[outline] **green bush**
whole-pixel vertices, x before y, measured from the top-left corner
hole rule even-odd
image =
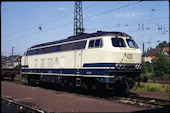
[[[139,75],[144,76],[151,77],[152,76],[152,72],[144,72]]]
[[[152,72],[152,64],[148,62],[142,62],[142,71],[146,73],[147,72]]]
[[[165,93],[169,93],[170,92],[169,85],[170,84],[164,85],[162,85],[158,83],[144,83],[146,84],[142,84],[139,88],[139,86],[134,87],[133,89],[139,91],[143,91],[156,92]]]
[[[148,62],[142,62],[142,69],[143,73],[141,73],[141,76],[145,76],[149,77],[152,76],[152,64]]]
[[[165,55],[161,53],[157,53],[153,64],[154,64],[154,74],[157,76],[169,76],[170,72],[169,67],[169,60],[168,56]]]

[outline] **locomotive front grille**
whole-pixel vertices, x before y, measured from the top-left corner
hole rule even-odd
[[[139,64],[116,64],[116,68],[114,69],[119,70],[132,70],[141,69],[141,65]]]
[[[134,70],[135,69],[135,65],[125,65],[124,70]]]

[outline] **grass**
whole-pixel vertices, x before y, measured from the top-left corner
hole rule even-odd
[[[137,86],[137,85],[132,89],[138,91],[152,92],[168,93],[170,93],[170,89],[169,84],[163,85],[164,84],[154,83],[143,83],[145,84],[141,84],[141,86]]]
[[[140,74],[142,75],[140,76],[144,76],[151,77],[152,76],[152,72],[145,72]]]
[[[154,76],[152,73],[153,72],[144,72],[139,75],[141,76],[154,77],[164,77],[162,78],[166,77],[170,77],[170,74],[166,73],[164,75],[160,76],[156,76],[154,72]]]

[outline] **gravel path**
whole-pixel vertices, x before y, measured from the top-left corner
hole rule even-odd
[[[2,96],[7,97],[9,97],[24,103],[31,105],[36,106],[41,109],[45,109],[49,111],[58,112],[133,112],[137,111],[146,110],[146,108],[141,108],[134,106],[118,103],[101,99],[97,99],[88,97],[80,96],[73,94],[69,94],[62,92],[48,90],[36,87],[33,87],[27,86],[11,83],[5,82],[1,82],[1,91]]]
[[[135,91],[133,90],[129,92],[134,93],[135,93],[140,96],[149,98],[153,98],[165,100],[170,100],[170,98],[169,94],[165,94],[157,92],[149,92]]]

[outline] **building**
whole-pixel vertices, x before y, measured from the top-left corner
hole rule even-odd
[[[2,68],[13,68],[20,64],[21,62],[21,57],[23,56],[16,55],[12,55],[14,56],[5,57],[1,57],[1,64],[3,64]]]
[[[143,55],[143,61],[146,62],[152,63],[152,61],[151,61],[153,56],[154,58],[156,54],[157,53],[162,53],[166,55],[170,58],[170,47],[166,47],[162,48],[156,48],[152,49],[152,48]]]
[[[165,47],[164,49],[163,47],[162,53],[164,53],[166,55],[170,58],[170,47]]]
[[[146,52],[143,56],[143,61],[146,62],[152,63],[151,59],[152,61],[152,56],[153,58],[156,54],[157,53],[161,53],[162,51],[162,49],[158,48],[155,49],[151,48],[150,50]]]

